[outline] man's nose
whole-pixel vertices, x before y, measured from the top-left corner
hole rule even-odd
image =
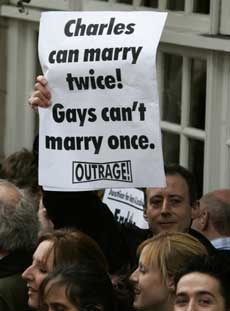
[[[171,212],[171,207],[169,201],[166,199],[164,199],[162,204],[161,213],[163,214],[167,214]]]
[[[185,310],[183,311],[197,311],[195,304],[196,303],[192,300],[190,300]]]

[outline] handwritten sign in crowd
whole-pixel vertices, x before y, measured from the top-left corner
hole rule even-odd
[[[73,191],[89,190],[103,188],[127,188],[165,185],[159,121],[159,108],[155,64],[157,48],[166,17],[166,13],[146,12],[47,12],[42,14],[39,33],[39,57],[42,68],[52,95],[52,104],[50,108],[44,109],[40,108],[39,161],[39,183],[48,190]]]

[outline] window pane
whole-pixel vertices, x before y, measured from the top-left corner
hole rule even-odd
[[[132,4],[133,1],[131,0],[118,0],[115,2],[119,3]]]
[[[172,133],[164,131],[162,133],[162,140],[163,150],[164,162],[165,164],[172,163],[179,163],[179,150],[180,140],[179,135]]]
[[[155,8],[158,8],[158,0],[142,0],[141,5],[143,6]]]
[[[167,8],[168,10],[179,11],[184,11],[185,1],[183,0],[168,0],[167,3]]]
[[[210,0],[194,0],[194,7],[193,12],[196,13],[209,14],[210,12]]]
[[[206,104],[205,106],[206,96],[206,61],[204,61],[197,59],[193,59],[192,61],[191,72],[191,92],[190,97],[191,95],[190,110],[190,116],[189,125],[196,128],[201,129],[205,129],[205,112]]]
[[[204,142],[195,140],[190,138],[189,143],[189,168],[193,173],[196,179],[198,191],[198,197],[201,197],[203,192],[203,176],[204,156]]]
[[[162,118],[163,120],[171,122],[180,124],[181,120],[181,98],[182,76],[182,56],[172,55],[168,54],[164,54],[164,73],[163,92]]]

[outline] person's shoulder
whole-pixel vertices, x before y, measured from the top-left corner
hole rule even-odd
[[[20,306],[20,311],[23,311],[28,309],[27,300],[28,300],[27,291],[27,287],[25,282],[22,278],[20,273],[16,273],[16,274],[9,276],[1,278],[0,279],[0,310],[5,310],[17,310],[18,306]],[[4,309],[3,308],[4,305]]]
[[[124,234],[129,235],[133,237],[139,237],[140,241],[142,241],[148,238],[152,235],[149,229],[143,229],[136,226],[135,224],[131,223],[123,223],[125,224],[121,224],[122,230],[126,233]]]
[[[227,249],[218,249],[217,252],[219,255],[224,257],[229,258],[230,261],[230,249],[226,250]]]
[[[191,228],[190,228],[188,232],[191,235],[202,243],[206,248],[209,254],[210,255],[215,254],[217,250],[216,249],[208,239],[203,235],[199,232]]]
[[[22,279],[21,274],[22,273],[16,273],[11,275],[3,277],[0,278],[0,290],[7,290],[8,287],[9,289],[9,285],[12,290],[13,286],[18,287],[16,288],[26,287],[25,281]]]

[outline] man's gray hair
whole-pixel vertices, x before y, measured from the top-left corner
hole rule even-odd
[[[216,231],[220,234],[224,236],[230,236],[230,189],[220,189],[215,191],[205,194],[200,200],[207,208],[210,215],[211,221]]]
[[[0,180],[0,186],[3,190],[3,195],[0,195],[0,249],[10,252],[17,250],[32,251],[36,245],[38,235],[39,227],[39,223],[36,208],[30,199],[26,196],[24,192],[17,187],[11,183],[4,180]],[[9,191],[9,196],[7,193],[7,188]]]

